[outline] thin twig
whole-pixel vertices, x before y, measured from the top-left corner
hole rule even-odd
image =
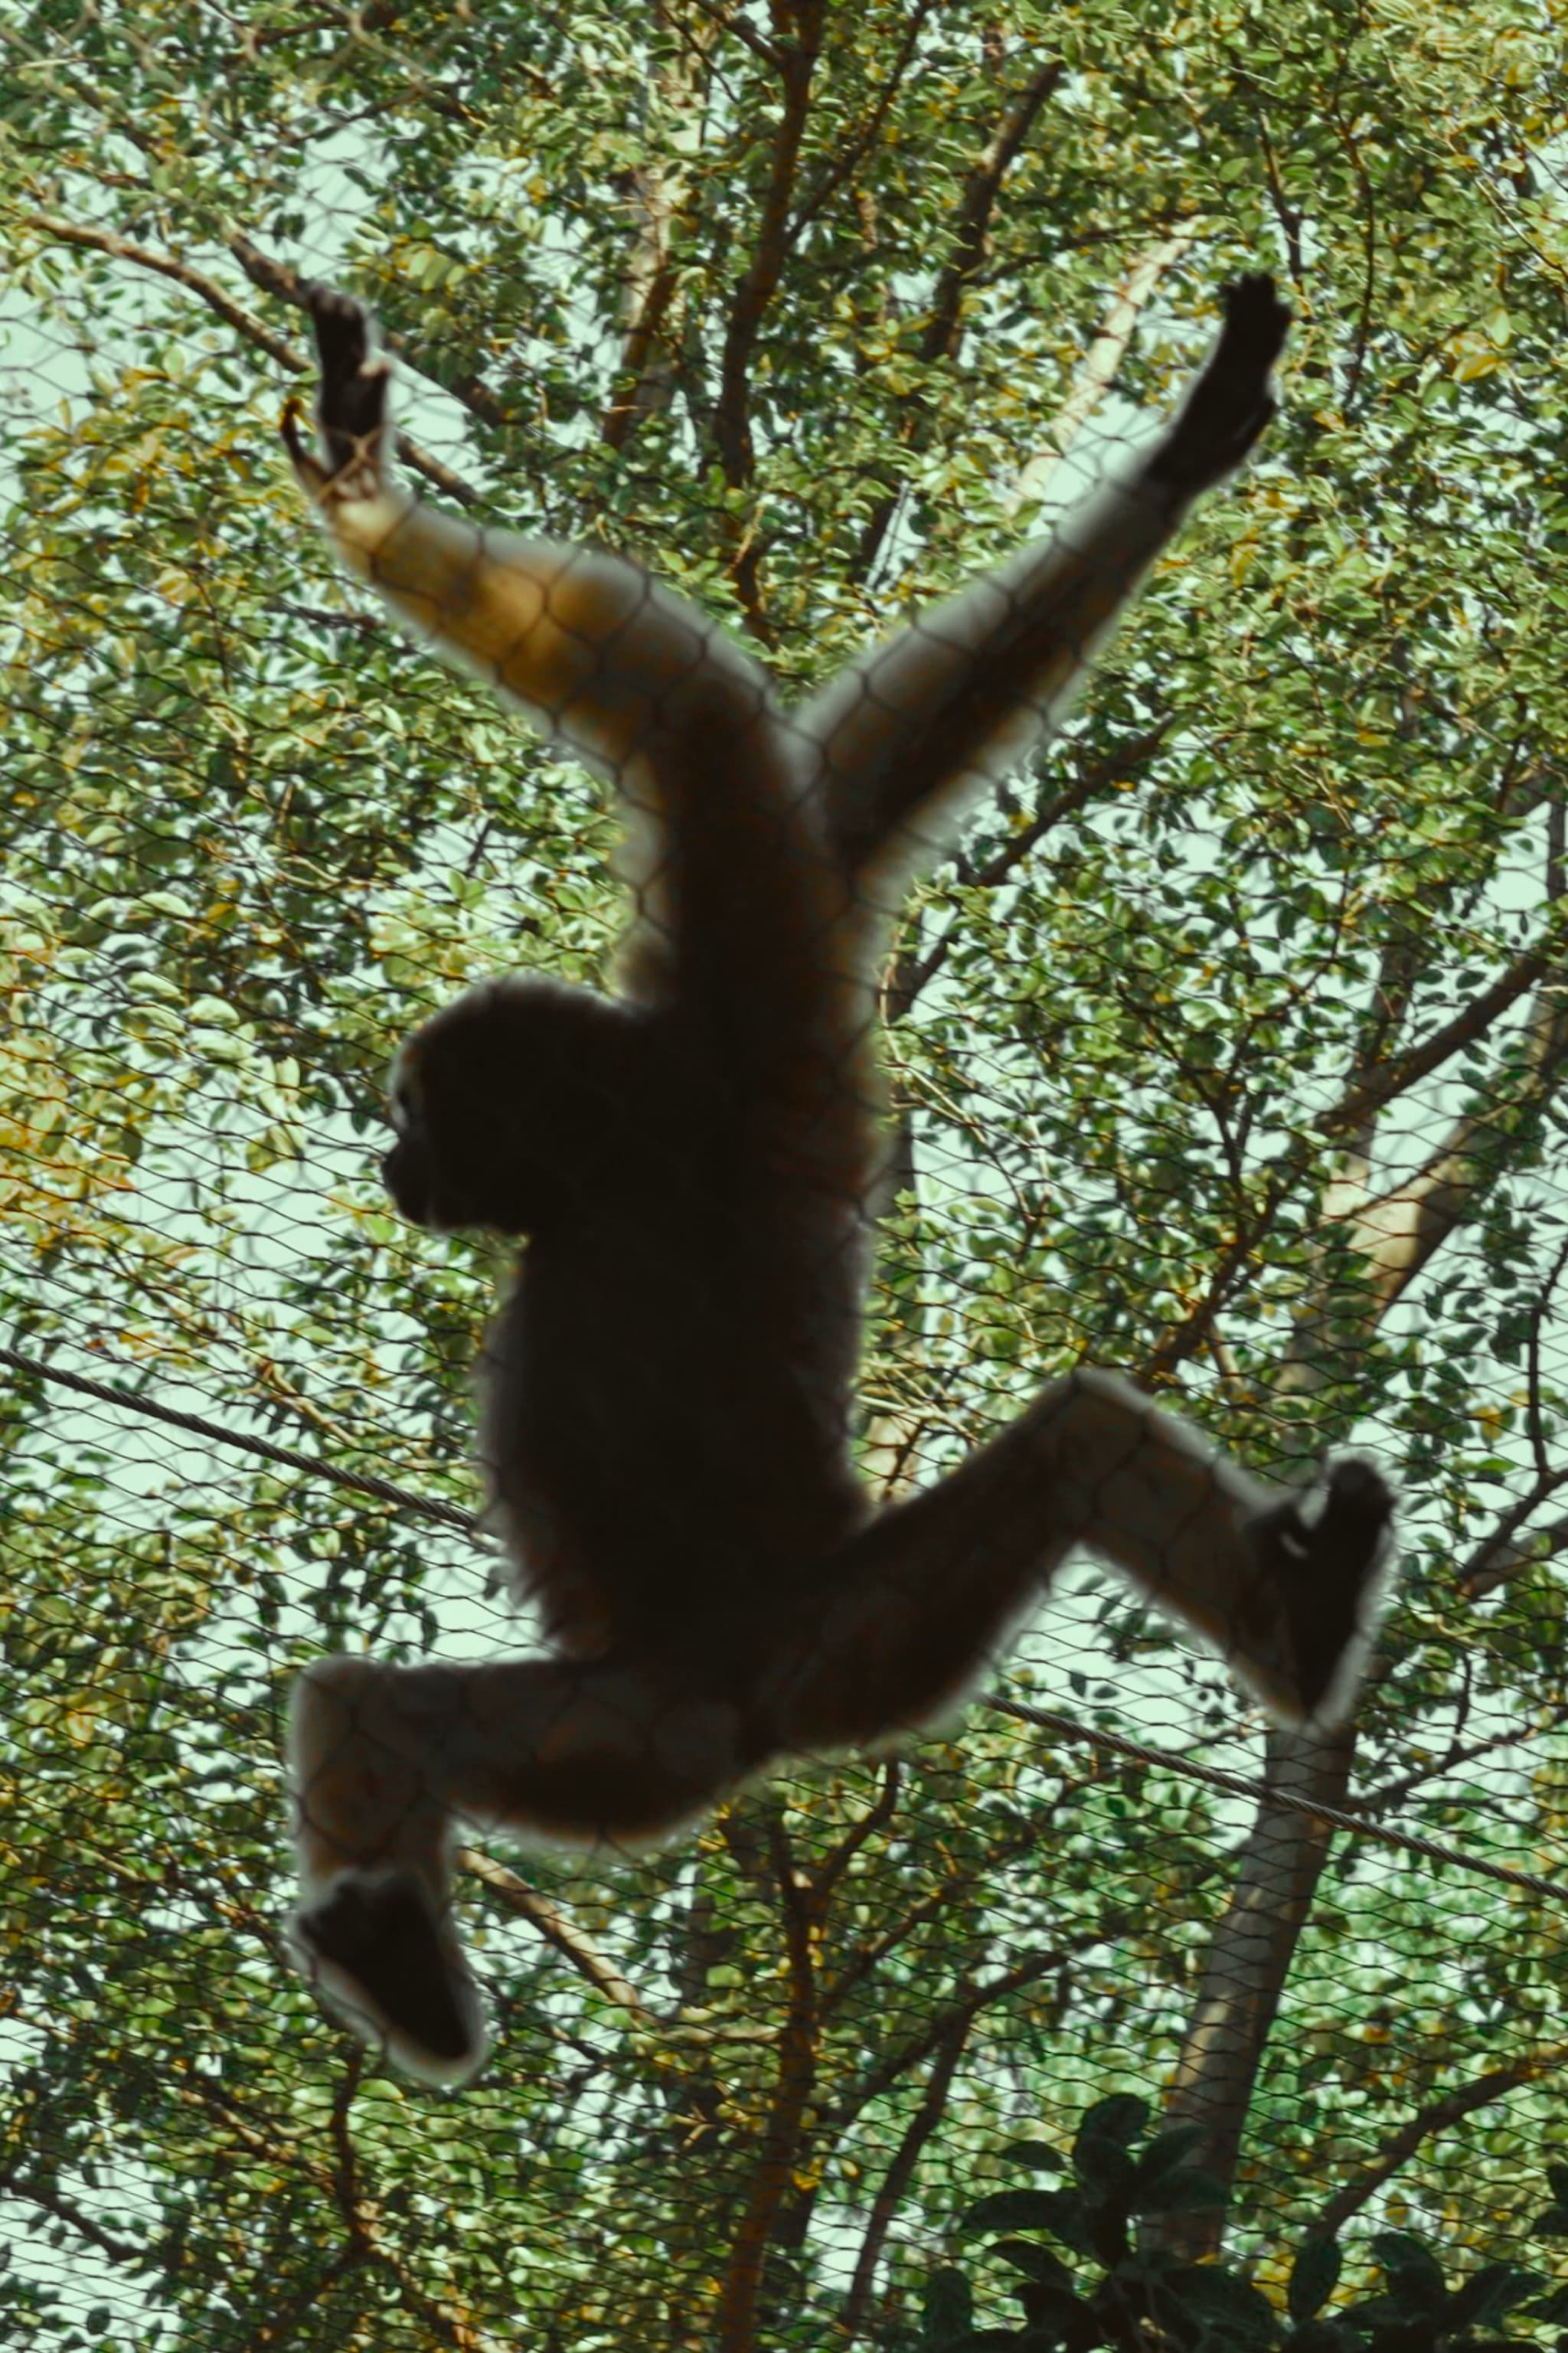
[[[973,2021],[973,2014],[958,2021],[939,2050],[923,2095],[901,2137],[873,2203],[838,2326],[847,2345],[865,2330],[877,2274],[889,2230],[908,2189],[921,2152],[943,2116],[952,2083]]]
[[[436,1520],[470,1535],[479,1534],[482,1525],[477,1517],[435,1497],[422,1496],[376,1474],[349,1470],[320,1456],[226,1428],[205,1418],[163,1405],[120,1386],[100,1381],[27,1356],[9,1346],[0,1345],[0,1363],[16,1372],[139,1414],[215,1444],[240,1451],[281,1467],[321,1477],[340,1487],[366,1495],[424,1518]]]

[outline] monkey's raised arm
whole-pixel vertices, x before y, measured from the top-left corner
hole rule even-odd
[[[579,546],[479,528],[421,501],[395,478],[392,463],[388,364],[374,346],[368,316],[357,301],[314,286],[307,290],[321,364],[316,420],[325,462],[301,440],[296,403],[285,414],[283,433],[297,474],[349,566],[374,586],[414,631],[518,700],[548,733],[617,782],[632,759],[655,756],[688,725],[751,726],[772,708],[767,677],[721,628],[623,559]]]
[[[766,676],[721,628],[628,563],[605,553],[479,528],[418,500],[396,480],[391,463],[387,362],[374,351],[367,313],[351,298],[317,287],[308,292],[321,361],[318,459],[304,443],[291,406],[282,429],[298,478],[323,516],[340,554],[421,638],[516,699],[547,734],[613,780],[632,817],[631,875],[642,919],[630,981],[637,993],[705,995],[744,1023],[747,977],[797,970],[799,954],[770,955],[771,932],[800,927],[801,907],[774,887],[783,839],[798,831],[803,891],[812,825]],[[819,887],[826,891],[828,861],[818,858]]]
[[[848,872],[864,880],[915,861],[924,828],[937,834],[972,790],[1000,778],[1058,726],[1097,646],[1196,497],[1239,464],[1276,411],[1269,379],[1290,319],[1268,277],[1252,276],[1226,290],[1226,323],[1213,353],[1167,429],[1129,481],[1110,484],[1062,522],[1058,531],[912,624],[831,683],[798,717],[821,773],[829,833]]]

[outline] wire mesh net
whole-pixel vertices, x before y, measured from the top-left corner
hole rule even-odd
[[[999,2228],[1027,2232],[1030,2342],[1079,2346],[1102,2242],[1062,2205],[981,2209],[1029,2164],[1101,2196],[1144,2123],[1183,2124],[1219,2199],[1133,2202],[1142,2252],[1241,2263],[1279,2312],[1301,2240],[1344,2238],[1343,2306],[1391,2225],[1438,2246],[1447,2274],[1552,2257],[1529,2225],[1560,2194],[1563,1410],[1560,151],[1555,35],[1518,22],[1469,47],[1436,13],[1356,33],[1296,11],[1267,98],[1205,17],[1149,49],[1159,117],[1109,27],[1075,58],[1007,12],[678,5],[621,16],[38,8],[4,30],[5,784],[0,800],[0,1605],[5,1683],[0,2316],[33,2347],[938,2347],[1019,2323]],[[1199,452],[1156,432],[1215,344],[1218,287],[1267,264],[1292,299],[1282,410],[1243,468],[1268,355]],[[376,308],[396,367],[399,473],[383,468],[381,391],[351,349],[302,500],[275,431],[280,396],[316,386],[310,287],[331,282]],[[1342,1721],[1376,1613],[1384,1505],[1364,1459],[1399,1482],[1402,1582]],[[1420,276],[1379,277],[1384,220],[1426,241]]]

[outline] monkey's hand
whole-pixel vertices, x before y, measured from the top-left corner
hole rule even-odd
[[[1391,1538],[1394,1496],[1372,1463],[1351,1455],[1331,1464],[1321,1485],[1302,1498],[1289,1496],[1252,1523],[1252,1535],[1283,1602],[1295,1689],[1305,1719],[1334,1723],[1348,1708],[1374,1627]]]
[[[373,495],[381,485],[388,420],[389,363],[375,348],[369,314],[356,300],[311,283],[302,290],[313,325],[321,372],[315,418],[322,458],[310,451],[300,430],[300,403],[289,400],[280,427],[295,471],[310,497],[317,500],[333,484],[352,485],[353,495]]]
[[[1269,377],[1288,332],[1292,314],[1266,274],[1247,275],[1225,290],[1226,319],[1219,340],[1164,438],[1152,453],[1144,470],[1148,480],[1190,499],[1220,480],[1240,463],[1277,411]]]

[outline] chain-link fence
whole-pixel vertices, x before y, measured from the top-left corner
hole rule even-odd
[[[1563,1413],[1563,215],[1558,30],[1502,11],[1129,17],[675,0],[645,15],[73,5],[0,26],[6,216],[0,1256],[5,1715],[0,2316],[35,2347],[952,2347],[1023,2323],[1037,2346],[1267,2344],[1269,2308],[1436,2335],[1549,2334],[1561,2193]],[[1401,1579],[1346,1715],[1376,1605],[1384,1502],[1369,1460],[1398,1484]],[[1294,312],[1269,424],[1268,296],[1218,290],[1267,269]],[[362,311],[374,309],[393,362],[398,468]]]

